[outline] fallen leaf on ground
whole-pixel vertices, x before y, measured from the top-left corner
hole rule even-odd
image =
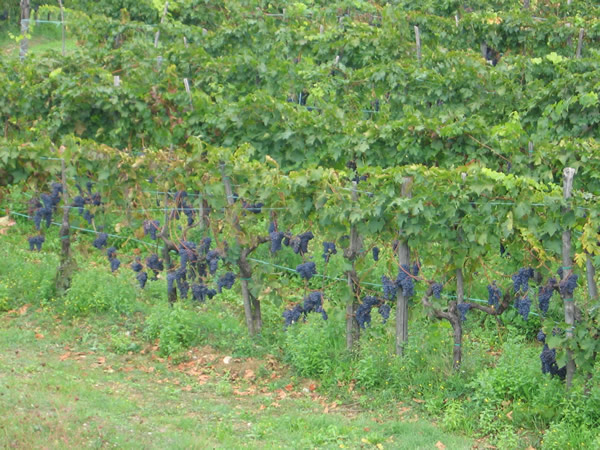
[[[39,333],[35,333],[35,338],[38,339],[43,339],[44,337],[44,335]]]
[[[63,361],[67,359],[71,356],[71,352],[66,352],[66,353],[60,356],[60,361]]]
[[[437,449],[442,450],[446,449],[446,446],[440,441],[438,441],[435,445]]]

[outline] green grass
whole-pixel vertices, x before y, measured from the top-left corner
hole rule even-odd
[[[47,52],[62,52],[62,40],[60,27],[49,24],[40,24],[33,32],[29,41],[29,52],[32,54],[41,54]],[[0,32],[0,56],[7,57],[19,57],[19,52],[20,44],[13,39],[7,30],[3,29]],[[77,47],[75,39],[70,38],[67,34],[65,44],[65,49],[67,53],[73,52]],[[13,30],[12,35],[16,34]]]
[[[46,311],[30,308],[24,315],[11,311],[0,316],[0,410],[11,413],[0,414],[0,442],[19,448],[88,448],[92,447],[151,448],[372,448],[379,444],[385,448],[414,448],[433,449],[439,440],[451,449],[470,448],[468,439],[447,434],[419,418],[410,407],[381,413],[357,409],[356,404],[336,405],[322,396],[302,388],[304,380],[293,378],[283,366],[274,376],[267,365],[255,360],[256,378],[249,382],[221,365],[208,363],[195,366],[209,375],[178,371],[168,360],[161,359],[149,347],[145,353],[115,353],[102,318],[68,324]],[[224,355],[213,355],[218,363]],[[290,391],[281,388],[291,383]]]

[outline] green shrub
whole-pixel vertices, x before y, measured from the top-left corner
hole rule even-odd
[[[71,286],[59,305],[67,316],[83,316],[100,312],[114,312],[120,314],[133,312],[136,304],[136,291],[128,275],[123,271],[113,274],[104,269],[96,268],[87,268],[74,274]]]
[[[155,307],[149,317],[147,318],[144,333],[145,338],[149,340],[159,339],[160,354],[164,356],[170,355],[186,349],[201,342],[201,337],[205,335],[205,331],[202,325],[202,319],[198,312],[191,310],[182,302],[178,302],[172,308],[166,305]]]

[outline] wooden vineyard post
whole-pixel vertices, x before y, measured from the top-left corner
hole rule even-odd
[[[20,21],[21,29],[20,54],[20,60],[23,61],[27,55],[28,49],[28,43],[27,34],[29,29],[30,11],[30,0],[20,0],[21,16],[21,23]]]
[[[464,280],[463,275],[462,268],[457,268],[456,271],[456,289],[457,303],[459,304],[464,302]]]
[[[358,289],[358,277],[355,268],[355,260],[361,249],[362,245],[356,225],[351,225],[350,234],[350,244],[345,255],[347,259],[351,261],[352,269],[347,272],[349,295],[346,305],[346,346],[348,350],[352,350],[359,338],[360,334],[360,329],[356,320],[356,311],[358,307],[357,303]],[[357,203],[358,198],[357,187],[357,182],[353,180],[352,187],[352,200],[353,204]]]
[[[169,228],[169,224],[170,216],[169,218],[168,197],[168,192],[164,192],[164,224],[160,234],[163,241],[162,255],[165,267],[167,274],[171,271],[173,267],[170,256],[171,243],[167,241],[167,235]],[[168,292],[168,302],[171,307],[177,300],[177,291],[174,286],[173,289]]]
[[[64,57],[66,54],[66,32],[64,18],[64,10],[62,0],[57,0],[59,1],[61,20],[62,43],[62,56]]]
[[[524,0],[524,9],[526,10],[530,9],[530,0]]]
[[[582,28],[579,30],[578,43],[576,51],[576,58],[579,59],[581,58],[582,46],[583,45],[584,29]]]
[[[241,248],[241,253],[238,262],[238,266],[240,270],[240,280],[245,316],[246,324],[250,335],[253,335],[261,329],[255,329],[255,324],[260,325],[262,321],[260,317],[260,304],[254,306],[258,306],[258,311],[253,311],[253,305],[251,298],[248,282],[252,275],[249,263],[247,260],[247,248]],[[227,200],[227,204],[230,206],[234,205],[233,191],[229,177],[226,175],[224,163],[221,163],[221,174]],[[236,230],[240,231],[237,215],[234,215],[231,219]],[[239,246],[239,237],[236,235],[236,241]]]
[[[586,253],[586,273],[588,290],[588,294],[591,300],[598,300],[598,293],[597,286],[595,280],[595,269],[591,255],[588,253]]]
[[[567,229],[562,232],[562,281],[566,280],[572,271],[573,261],[571,255],[571,231]],[[568,340],[567,347],[571,344],[574,334],[573,332],[575,320],[575,307],[573,298],[566,298],[561,294],[564,305],[565,322],[567,325],[566,335]],[[563,196],[566,201],[571,197],[573,184],[573,180],[575,173],[575,169],[571,168],[565,168],[563,172]],[[571,349],[567,348],[567,358],[566,369],[567,367],[566,382],[567,388],[571,387],[573,378],[575,371],[575,363],[573,357],[573,353]]]
[[[165,5],[162,17],[161,18],[160,24],[163,24],[167,14],[169,2],[167,2],[169,1],[165,2]],[[160,35],[160,29],[158,29],[155,35],[154,46],[156,49],[158,46]]]
[[[402,289],[397,289],[397,303],[395,329],[395,355],[400,356],[404,355],[405,345],[408,339],[408,302],[409,298],[404,295]],[[398,263],[401,271],[403,267],[409,267],[410,263],[410,250],[407,240],[401,240],[398,245]],[[413,179],[409,177],[404,179],[402,187],[401,194],[403,198],[409,198],[412,196],[411,192]]]
[[[113,80],[114,82],[114,87],[119,87],[121,82],[120,80],[120,76],[116,75],[115,75]]]
[[[418,26],[414,26],[415,35],[416,47],[417,60],[420,62],[422,57],[421,45],[421,41],[419,28]]]
[[[70,212],[68,192],[66,182],[66,170],[64,158],[61,163],[63,194],[63,199],[64,207],[61,227],[59,233],[61,241],[61,253],[60,262],[55,281],[55,285],[56,291],[59,296],[63,295],[70,287],[73,273],[75,269],[75,261],[72,259],[70,251],[70,229],[69,218]]]
[[[483,42],[480,45],[480,49],[482,57],[487,61],[487,52],[488,48],[487,43]]]

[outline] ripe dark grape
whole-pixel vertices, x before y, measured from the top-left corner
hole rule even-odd
[[[136,278],[139,283],[140,287],[140,288],[144,289],[145,285],[147,281],[148,277],[146,272],[141,272],[137,274]]]
[[[107,233],[99,233],[95,240],[93,242],[93,246],[98,249],[101,249],[107,245],[107,240],[108,236]]]
[[[337,251],[336,246],[334,242],[323,242],[323,252],[322,256],[325,261],[325,262],[329,262],[330,256],[334,254],[337,254]]]
[[[274,231],[269,234],[271,242],[271,248],[270,250],[272,254],[276,253],[277,251],[281,250],[282,246],[282,241],[284,237],[284,233],[282,232]]]
[[[307,231],[296,236],[290,240],[290,244],[293,250],[296,254],[300,254],[302,255],[308,252],[308,242],[315,237],[311,231]]]
[[[94,217],[94,216],[90,211],[86,209],[84,212],[83,217],[90,226]]]
[[[527,292],[529,288],[529,279],[533,277],[534,273],[532,268],[521,268],[518,273],[512,276],[514,291],[515,293],[520,291]]]
[[[73,201],[71,205],[72,207],[77,208],[80,215],[83,215],[84,212],[85,200],[82,196],[77,196],[73,198]]]
[[[222,288],[231,289],[235,281],[236,277],[232,272],[227,272],[227,273],[220,277],[217,282],[217,288],[219,293],[223,292],[222,291]]]
[[[383,319],[383,323],[387,323],[386,322],[389,318],[391,310],[391,308],[388,304],[384,303],[385,304],[380,305],[378,309],[379,314],[381,315]]]
[[[189,241],[185,241],[181,243],[179,248],[180,260],[180,266],[184,273],[187,267],[187,263],[195,264],[198,260],[198,255],[196,251],[196,243]]]
[[[164,265],[162,260],[160,260],[157,254],[151,254],[146,260],[146,266],[153,271],[155,279],[159,272],[163,271],[164,269]]]
[[[434,297],[438,299],[442,298],[441,297],[441,293],[443,288],[443,285],[440,283],[434,283],[432,286],[432,292]]]
[[[414,294],[414,280],[410,274],[410,267],[407,265],[402,265],[398,273],[395,283],[398,289],[402,289],[403,295],[406,297],[412,297]]]
[[[119,268],[121,263],[119,259],[115,257],[111,259],[110,258],[110,263],[111,271],[114,272]]]
[[[210,274],[213,275],[215,274],[218,268],[218,262],[220,258],[220,254],[216,250],[212,250],[207,253],[206,258],[207,262],[208,262]]]
[[[460,303],[456,306],[460,314],[460,318],[462,322],[466,321],[467,317],[466,316],[468,312],[471,308],[471,304],[469,303]]]
[[[299,265],[296,267],[296,271],[300,274],[301,278],[308,280],[309,280],[317,273],[316,271],[316,267],[315,263],[311,261],[312,262],[307,262]]]
[[[546,335],[543,331],[544,330],[540,330],[537,335],[537,340],[540,342],[545,343]]]
[[[252,213],[257,214],[261,213],[264,204],[261,202],[255,204],[251,204],[247,203],[244,200],[243,204],[243,208]]]
[[[549,307],[549,302],[554,292],[555,288],[557,284],[557,280],[554,278],[550,278],[546,284],[546,285],[540,287],[538,293],[538,298],[540,311],[545,315],[548,311]]]
[[[111,246],[111,247],[107,249],[107,256],[109,260],[110,260],[116,257],[116,248],[113,246]]]
[[[140,260],[139,256],[131,265],[132,270],[135,272],[141,272],[143,268],[143,266],[140,261]]]
[[[371,309],[381,301],[376,297],[372,296],[365,296],[361,304],[357,309],[355,315],[356,320],[359,326],[364,329],[366,325],[371,323]]]
[[[157,238],[157,231],[159,230],[160,226],[160,222],[157,220],[148,220],[144,221],[143,226],[144,235],[148,235],[149,234],[152,240],[156,240]]]
[[[564,380],[566,376],[566,366],[559,368],[556,361],[556,349],[550,349],[545,343],[543,349],[540,355],[540,359],[542,364],[542,373],[545,374],[549,373],[553,376],[558,376],[562,380]]]
[[[560,295],[564,298],[572,298],[574,291],[577,286],[578,274],[570,273],[565,280],[560,281],[559,286]]]
[[[529,297],[529,295],[525,295],[525,296],[521,298],[517,298],[515,302],[515,305],[519,313],[523,318],[525,320],[527,320],[530,312],[531,305],[531,301]]]
[[[312,291],[304,300],[303,308],[305,315],[311,312],[316,312],[321,314],[324,320],[328,319],[327,313],[324,310],[322,306],[323,296],[321,292],[317,291]]]
[[[43,235],[39,235],[37,236],[33,236],[28,238],[29,245],[30,251],[34,251],[34,249],[38,251],[41,251],[42,245],[45,241],[45,237]]]
[[[199,252],[203,254],[207,254],[209,252],[211,245],[212,240],[210,237],[207,237],[203,238],[199,245]]]
[[[384,298],[388,300],[393,300],[396,296],[397,291],[397,287],[395,283],[390,279],[387,276],[383,275],[381,279],[383,287]]]
[[[294,323],[298,322],[304,311],[301,305],[297,305],[292,308],[286,310],[281,314],[285,320],[285,326],[288,327]]]
[[[275,222],[271,221],[269,224],[268,229],[268,233],[270,234],[276,231],[276,227]]]
[[[372,250],[372,255],[375,262],[376,260],[376,263],[379,259],[379,255],[380,251],[379,247],[374,246]]]
[[[189,288],[189,284],[182,273],[178,269],[177,273],[178,272],[176,276],[177,287],[179,291],[180,297],[183,299],[187,299]]]
[[[177,276],[176,272],[169,272],[167,275],[167,291],[170,296],[173,292],[174,294],[175,286],[175,281],[177,280]]]
[[[487,286],[488,292],[488,305],[497,308],[502,294],[501,290],[497,287],[495,282],[493,282],[493,284]]]

